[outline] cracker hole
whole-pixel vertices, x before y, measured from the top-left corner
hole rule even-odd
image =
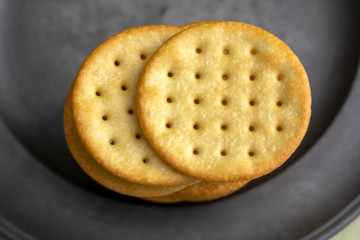
[[[199,125],[198,124],[194,124],[193,127],[194,130],[198,130],[199,129]]]
[[[124,91],[128,90],[126,89],[128,88],[124,85],[120,88]]]
[[[139,138],[140,140],[141,136],[140,134],[136,134],[135,136],[138,140]]]
[[[173,102],[172,101],[172,98],[169,97],[169,99],[168,97],[166,101],[169,103]]]
[[[256,76],[252,74],[251,76],[250,74],[250,80],[253,81],[254,81],[256,77],[254,77]]]
[[[224,55],[228,55],[229,54],[229,50],[225,48],[223,51],[223,53]]]
[[[195,73],[195,78],[198,79],[200,79],[201,76],[198,72],[196,75]]]
[[[254,48],[252,48],[250,52],[252,56],[253,55],[256,55],[257,54],[257,50]]]
[[[196,50],[196,54],[197,52],[198,54],[202,52],[203,51],[199,48],[197,48]]]
[[[200,102],[200,100],[199,99],[195,99],[194,102],[194,103],[198,105]]]
[[[113,62],[115,63],[114,64],[115,66],[119,66],[120,64],[121,63],[117,60]]]
[[[281,132],[283,129],[283,127],[281,126],[277,126],[276,130],[279,132]]]
[[[250,126],[249,129],[249,131],[253,132],[255,130],[254,126]]]
[[[170,77],[173,77],[173,73],[172,72],[168,72],[167,76],[168,74],[168,77],[172,78]]]
[[[171,123],[166,123],[166,127],[169,128],[171,128],[172,124],[171,126]]]
[[[277,104],[277,106],[281,107],[283,104],[283,102],[282,101],[278,101]]]
[[[110,140],[109,142],[112,146],[113,144],[114,146],[115,142],[114,140]]]
[[[104,115],[102,118],[105,122],[106,121],[108,120],[107,116]]]
[[[193,152],[194,155],[198,155],[199,153],[197,149],[194,149]]]
[[[248,103],[252,106],[256,105],[255,104],[255,101],[253,100],[252,100]]]
[[[224,80],[228,80],[228,76],[229,75],[225,74],[223,75],[222,76],[223,81]]]
[[[142,54],[141,53],[140,57],[143,61],[144,60],[146,59],[146,55]]]
[[[131,109],[127,112],[131,115],[135,114],[133,113],[135,112]]]
[[[223,149],[220,153],[222,156],[226,156],[227,154],[228,153],[224,150]]]
[[[225,131],[225,129],[226,131],[228,127],[227,126],[227,125],[223,125],[222,124],[221,129]]]
[[[96,96],[100,96],[102,94],[98,91],[95,92]]]
[[[148,158],[144,158],[143,161],[143,163],[146,163],[144,164],[149,163],[149,159]]]
[[[226,101],[225,99],[221,101],[222,105],[225,105],[223,106],[227,105],[227,99]]]
[[[283,74],[279,74],[277,77],[277,79],[278,81],[282,81],[284,77]]]
[[[251,151],[249,151],[248,155],[249,153],[249,156],[253,157],[255,154],[255,152]]]

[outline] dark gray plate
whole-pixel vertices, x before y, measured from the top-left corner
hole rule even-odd
[[[359,1],[330,0],[326,1],[238,1],[234,0],[214,1],[167,1],[107,0],[19,1],[0,0],[0,111],[2,120],[0,124],[0,230],[9,237],[23,239],[134,239],[275,239],[326,238],[355,216],[359,211],[360,177],[360,76],[356,77],[359,57]],[[271,174],[255,181],[239,192],[222,200],[199,204],[158,205],[116,194],[100,186],[84,174],[69,154],[64,140],[62,124],[63,105],[67,91],[83,60],[101,41],[122,30],[140,25],[157,24],[179,25],[200,20],[231,20],[247,22],[264,28],[280,37],[298,54],[308,72],[313,94],[313,113],[309,130],[301,146],[286,164]],[[338,216],[327,224],[322,225],[334,216]]]

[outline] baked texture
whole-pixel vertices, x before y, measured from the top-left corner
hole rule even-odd
[[[160,26],[142,26],[126,30],[111,37],[96,48],[84,62],[74,82],[72,105],[76,127],[83,144],[94,159],[111,173],[128,181],[151,185],[171,185],[189,181],[191,179],[177,172],[162,161],[152,149],[145,138],[137,121],[136,100],[136,91],[138,80],[145,65],[153,53],[169,38],[180,31],[178,27],[158,25]]]
[[[157,197],[143,198],[145,200],[153,202],[164,203],[175,203],[184,201],[191,202],[200,202],[209,201],[221,198],[229,195],[233,193],[243,187],[248,183],[247,181],[224,183],[215,183],[202,181],[201,183],[194,184],[184,189],[174,193]]]
[[[77,133],[73,117],[71,102],[71,98],[72,88],[71,88],[66,99],[64,110],[64,130],[67,143],[72,154],[76,161],[83,170],[93,179],[105,187],[116,192],[130,196],[141,197],[151,197],[163,195],[178,191],[192,184],[191,182],[164,186],[157,186],[140,184],[129,182],[114,175],[108,171],[92,158],[83,145]]]
[[[164,161],[179,171],[191,177],[208,181],[223,182],[249,180],[265,175],[283,164],[297,148],[304,136],[308,127],[311,113],[311,94],[307,75],[300,61],[288,46],[275,36],[255,26],[236,22],[212,22],[193,26],[175,35],[159,48],[145,67],[138,86],[137,97],[137,105],[139,121],[145,135],[154,149]]]

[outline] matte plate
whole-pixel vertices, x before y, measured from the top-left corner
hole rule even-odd
[[[1,109],[0,138],[0,229],[6,236],[18,239],[154,239],[281,239],[320,238],[330,235],[359,212],[360,177],[360,76],[356,77],[359,55],[359,1],[324,0],[320,1],[256,1],[252,0],[192,1],[85,0],[81,1],[65,0],[14,1],[0,0],[0,105]],[[286,164],[271,174],[250,183],[246,188],[231,196],[214,202],[195,204],[158,205],[116,194],[100,186],[85,175],[72,158],[65,144],[62,123],[63,105],[67,91],[81,64],[89,53],[106,38],[127,28],[143,25],[156,24],[180,25],[201,20],[229,20],[242,21],[262,27],[284,40],[298,55],[308,72],[313,96],[313,112],[309,130],[301,146]],[[324,227],[324,223],[335,216],[335,220]]]

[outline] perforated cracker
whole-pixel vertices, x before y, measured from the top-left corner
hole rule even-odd
[[[147,138],[157,153],[170,165],[189,176],[209,181],[234,181],[254,179],[272,171],[286,161],[299,145],[305,134],[308,126],[311,112],[311,97],[309,84],[306,73],[300,61],[287,45],[271,34],[257,27],[242,23],[230,22],[215,22],[194,26],[176,35],[166,42],[153,56],[145,68],[138,87],[137,98],[140,124]]]
[[[64,107],[64,127],[65,135],[69,148],[80,167],[93,179],[107,188],[119,193],[131,196],[140,197],[152,197],[164,195],[178,191],[190,185],[192,182],[188,182],[165,186],[156,186],[133,183],[117,177],[108,171],[94,160],[84,147],[77,133],[73,117],[71,102],[71,97],[72,89],[70,89]]]
[[[153,202],[164,203],[175,203],[184,201],[189,202],[200,202],[209,201],[221,198],[229,195],[233,193],[243,187],[248,183],[247,181],[224,183],[215,183],[203,181],[202,182],[194,184],[184,189],[174,193],[157,197],[143,198],[145,200]]]
[[[189,178],[177,172],[160,160],[156,154],[148,144],[138,124],[135,102],[136,98],[136,87],[143,68],[155,50],[170,37],[180,31],[178,27],[166,26],[143,26],[124,31],[111,37],[94,50],[84,63],[74,83],[72,103],[75,122],[79,135],[87,150],[94,158],[99,163],[112,173],[129,181],[143,184],[162,185],[177,184],[189,180]]]

